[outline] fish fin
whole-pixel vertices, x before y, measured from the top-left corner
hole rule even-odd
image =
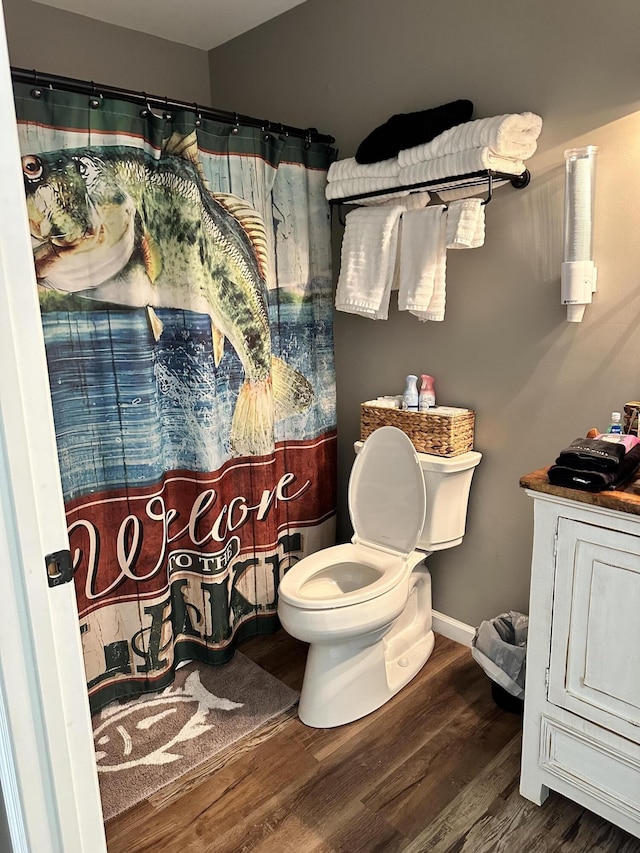
[[[270,378],[260,381],[245,380],[240,390],[236,404],[231,426],[230,441],[232,452],[237,456],[247,456],[264,455],[272,452],[274,448],[274,413],[272,389]]]
[[[211,326],[214,361],[216,367],[218,367],[222,359],[224,350],[225,336],[212,321]]]
[[[142,238],[141,245],[141,250],[145,269],[152,283],[156,281],[162,269],[162,252],[158,243],[149,233],[145,231]]]
[[[266,230],[262,216],[245,200],[232,194],[222,193],[212,193],[212,197],[230,213],[240,224],[248,235],[253,246],[260,273],[263,280],[267,281],[269,253]]]
[[[182,158],[192,164],[196,169],[207,190],[209,187],[199,155],[196,130],[188,134],[184,134],[179,132],[175,132],[169,137],[163,141],[163,154]]]
[[[156,342],[158,341],[163,331],[163,324],[153,308],[150,306],[146,306],[148,320],[153,335]]]
[[[303,375],[276,356],[271,356],[274,409],[274,416],[276,420],[282,420],[294,414],[304,413],[312,404],[314,397],[314,392],[310,383]]]
[[[182,158],[195,167],[204,186],[214,199],[228,211],[242,226],[251,240],[262,279],[267,280],[269,254],[266,230],[262,216],[245,200],[232,194],[211,192],[199,155],[196,130],[186,135],[176,132],[163,142],[163,154]]]

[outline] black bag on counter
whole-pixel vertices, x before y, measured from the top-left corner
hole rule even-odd
[[[635,475],[640,468],[640,444],[638,444],[623,455],[616,468],[612,470],[588,470],[556,464],[551,466],[548,471],[549,482],[555,485],[590,491],[600,491],[608,489],[615,489],[623,485]],[[624,446],[609,443],[612,448],[621,448],[624,452]]]
[[[626,447],[622,444],[615,443],[601,439],[595,439],[577,438],[569,446],[561,451],[556,461],[556,465],[582,470],[611,471],[616,469],[626,453]]]

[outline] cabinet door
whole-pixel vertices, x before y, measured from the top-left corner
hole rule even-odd
[[[640,537],[562,518],[559,522],[554,587],[553,621],[548,693],[549,701],[640,743]]]

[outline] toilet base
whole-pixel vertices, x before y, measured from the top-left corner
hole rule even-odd
[[[431,577],[424,564],[414,571],[407,604],[403,612],[391,625],[371,634],[360,635],[345,642],[323,643],[312,643],[309,648],[298,712],[300,720],[306,725],[315,728],[331,728],[351,722],[367,715],[383,705],[408,683],[422,668],[433,651],[435,640],[432,628],[431,601]]]

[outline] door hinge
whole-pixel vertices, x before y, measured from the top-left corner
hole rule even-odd
[[[545,670],[545,688],[548,688],[549,684],[549,673],[550,671],[548,667]]]
[[[553,553],[554,559],[557,555],[557,551],[558,535],[557,529],[554,535],[553,549]]]
[[[51,588],[68,582],[72,580],[75,573],[70,550],[61,550],[52,553],[45,556],[45,564],[48,583]]]

